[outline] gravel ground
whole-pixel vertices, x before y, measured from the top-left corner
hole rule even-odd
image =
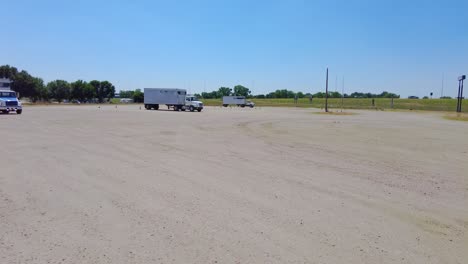
[[[277,108],[259,108],[249,109],[209,107],[200,113],[140,110],[139,105],[93,106],[27,106],[22,115],[0,115],[0,135],[3,151],[0,163],[0,263],[465,263],[468,258],[468,123],[443,119],[441,113],[354,111],[356,115],[318,115],[311,109]]]

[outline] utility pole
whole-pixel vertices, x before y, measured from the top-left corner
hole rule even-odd
[[[325,106],[325,112],[328,112],[328,68],[327,66],[326,75],[326,93],[325,97],[326,95]]]
[[[335,85],[335,92],[339,91],[337,90],[338,84],[337,85],[338,81],[338,77],[336,74]]]
[[[463,81],[467,78],[465,77],[467,76],[463,75],[458,78],[459,84],[458,96],[457,107],[457,112],[460,113],[462,112],[462,108],[463,92]]]

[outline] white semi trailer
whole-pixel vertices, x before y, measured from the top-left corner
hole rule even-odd
[[[247,106],[252,108],[256,105],[252,102],[247,100],[245,96],[223,96],[223,106],[226,107],[229,105],[236,105],[242,107],[243,107]]]
[[[186,91],[185,89],[167,88],[144,88],[144,105],[147,110],[153,109],[158,110],[161,105],[166,105],[170,110],[171,108],[175,111],[184,111],[188,110],[192,112],[196,110],[199,112],[201,112],[203,108],[203,103],[197,100],[196,96],[187,95]]]

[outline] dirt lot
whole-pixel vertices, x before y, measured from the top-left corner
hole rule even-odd
[[[441,113],[353,111],[358,115],[335,116],[313,114],[313,109],[273,108],[207,108],[201,113],[139,110],[139,106],[94,106],[55,106],[27,107],[21,115],[0,115],[0,134],[2,150],[0,181],[0,263],[465,263],[468,258],[468,123],[443,119]]]

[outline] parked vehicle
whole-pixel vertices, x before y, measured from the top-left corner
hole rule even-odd
[[[199,112],[201,112],[203,108],[203,103],[197,99],[194,95],[188,95],[186,96],[185,105],[185,109],[181,109],[184,111],[184,110],[188,110],[192,112],[196,110]]]
[[[129,98],[121,98],[120,101],[120,103],[132,103],[135,101],[133,99]]]
[[[242,107],[243,107],[247,106],[252,108],[256,105],[252,102],[247,100],[245,96],[223,96],[223,106],[226,107],[229,105],[236,105]]]
[[[7,114],[11,112],[16,112],[17,114],[21,114],[22,112],[22,105],[20,101],[21,100],[18,100],[16,92],[10,89],[11,81],[8,79],[4,78],[0,78],[0,112],[3,113]]]
[[[166,105],[170,110],[171,108],[175,111],[184,111],[188,110],[192,112],[196,110],[199,112],[201,112],[203,108],[203,104],[200,100],[199,102],[196,97],[191,95],[187,95],[186,91],[185,89],[163,88],[144,88],[144,104],[146,109],[149,110],[153,109],[158,110],[161,105]]]

